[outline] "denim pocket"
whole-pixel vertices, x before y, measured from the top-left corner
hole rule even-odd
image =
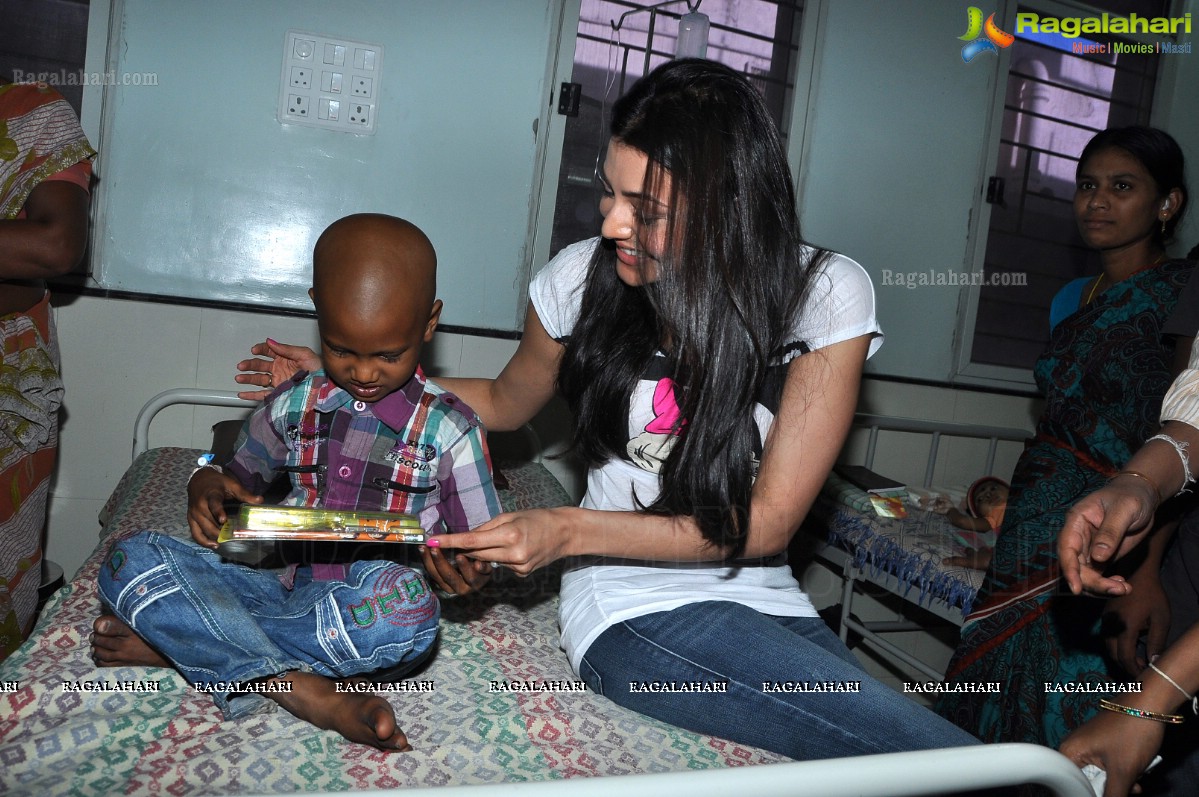
[[[585,655],[580,662],[579,671],[579,675],[587,684],[592,691],[604,697],[602,676],[589,664]]]

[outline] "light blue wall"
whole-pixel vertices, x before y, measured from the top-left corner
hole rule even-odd
[[[1167,72],[1154,108],[1154,124],[1170,132],[1179,142],[1187,159],[1187,172],[1190,203],[1183,222],[1176,231],[1177,252],[1172,250],[1171,254],[1183,255],[1199,243],[1199,104],[1196,100],[1199,83],[1199,0],[1183,0],[1175,14],[1191,13],[1194,27],[1193,35],[1181,37],[1181,41],[1192,43],[1193,53],[1170,56],[1171,69]]]
[[[108,288],[308,309],[310,255],[314,239],[329,222],[350,212],[381,211],[406,217],[425,229],[439,253],[443,323],[486,329],[517,329],[523,311],[531,205],[535,205],[537,128],[548,104],[547,63],[557,46],[556,0],[505,0],[501,3],[472,0],[397,0],[250,2],[242,0],[123,0],[114,57],[116,73],[153,73],[157,86],[118,86],[109,91],[98,204],[101,237],[95,258],[97,279]],[[280,124],[275,117],[284,37],[288,28],[382,44],[385,50],[377,134],[365,136]]]
[[[113,87],[100,176],[97,275],[110,288],[305,308],[311,242],[329,220],[368,208],[407,216],[427,230],[440,252],[444,323],[483,329],[518,329],[530,270],[530,217],[538,189],[536,124],[545,131],[546,65],[558,41],[553,10],[561,0],[296,2],[123,0],[115,68],[119,72],[156,73],[159,86]],[[805,24],[817,24],[810,101],[800,110],[806,121],[799,175],[805,234],[862,262],[875,280],[879,316],[889,341],[868,366],[870,372],[942,381],[955,379],[954,346],[964,305],[962,288],[885,285],[885,273],[974,271],[975,208],[989,154],[994,90],[1002,61],[987,53],[964,65],[960,54],[966,7],[960,0],[827,0],[810,6]],[[288,27],[377,42],[387,47],[378,135],[368,138],[280,124],[274,119],[282,41]],[[1199,55],[1175,56],[1164,76],[1154,121],[1172,131],[1199,163],[1199,113],[1189,95],[1199,80]],[[1199,213],[1192,212],[1178,239],[1199,241]]]
[[[874,279],[879,318],[888,340],[868,366],[873,371],[945,380],[952,365],[952,343],[958,310],[958,290],[949,287],[913,290],[882,285],[883,271],[963,270],[973,203],[981,172],[980,147],[985,140],[998,59],[988,54],[965,66],[957,37],[965,31],[965,6],[959,2],[828,2],[820,39],[806,153],[800,177],[805,235],[818,243],[841,251],[862,263]]]
[[[858,259],[874,279],[878,313],[887,342],[867,366],[868,372],[945,382],[956,379],[954,349],[965,288],[951,286],[910,288],[883,284],[884,270],[905,273],[935,271],[962,274],[974,270],[972,235],[977,224],[971,216],[985,180],[992,124],[992,101],[1001,61],[989,52],[963,64],[959,36],[965,32],[967,3],[960,0],[825,0],[817,40],[811,103],[806,111],[807,134],[799,175],[805,237]],[[1171,57],[1155,107],[1154,122],[1174,134],[1190,158],[1189,175],[1194,195],[1199,187],[1199,105],[1193,99],[1199,81],[1199,53]],[[1183,252],[1199,240],[1199,204],[1194,204],[1178,238]],[[985,10],[998,9],[1002,19],[1004,3],[998,2]],[[1192,10],[1193,0],[1176,13]]]

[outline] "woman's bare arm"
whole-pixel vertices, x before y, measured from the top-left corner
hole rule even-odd
[[[813,503],[840,450],[852,420],[870,336],[857,337],[799,357],[791,363],[777,417],[766,440],[760,472],[751,498],[749,535],[744,557],[767,557],[784,551]],[[665,517],[636,513],[564,508],[504,514],[471,532],[433,538],[443,548],[467,549],[475,558],[504,564],[523,575],[564,556],[594,554],[663,561],[720,561],[726,553],[707,544],[691,517]]]
[[[1171,444],[1161,440],[1151,440],[1140,449],[1108,484],[1077,502],[1068,513],[1058,540],[1058,552],[1063,576],[1074,594],[1085,591],[1098,595],[1122,595],[1129,590],[1123,579],[1104,577],[1102,571],[1112,559],[1122,556],[1143,540],[1152,527],[1154,513],[1160,500],[1173,495],[1185,485],[1180,457]],[[1178,421],[1170,421],[1161,428],[1163,433],[1188,446],[1190,451],[1199,450],[1199,429]]]
[[[551,338],[544,328],[531,303],[528,307],[523,333],[517,350],[496,379],[452,377],[439,377],[434,381],[460,397],[477,413],[487,429],[495,431],[509,431],[519,428],[530,420],[555,394],[558,370],[565,347]]]
[[[83,188],[66,180],[44,181],[32,190],[24,205],[26,218],[0,221],[0,279],[43,279],[64,274],[80,263],[87,245],[89,195]]]

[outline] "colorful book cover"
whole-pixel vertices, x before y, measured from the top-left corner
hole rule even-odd
[[[873,508],[876,514],[881,517],[896,518],[907,518],[907,513],[904,498],[899,496],[871,494],[869,496]]]

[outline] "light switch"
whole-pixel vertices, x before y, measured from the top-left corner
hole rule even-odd
[[[290,29],[285,36],[277,112],[279,122],[286,125],[303,125],[363,135],[375,133],[378,116],[384,49],[381,45]]]
[[[318,119],[338,121],[340,113],[340,101],[322,98],[318,102]]]
[[[321,90],[330,93],[341,93],[343,90],[343,74],[339,72],[327,71],[322,72]]]
[[[374,71],[376,67],[376,50],[369,48],[357,48],[354,53],[354,68],[363,71]]]
[[[344,65],[346,47],[342,45],[327,42],[324,49],[325,51],[324,63],[336,66]]]

